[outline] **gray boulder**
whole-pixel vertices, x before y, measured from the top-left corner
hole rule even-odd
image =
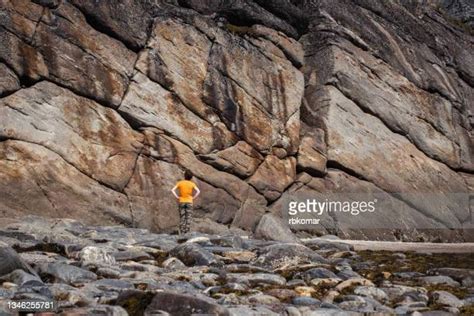
[[[218,261],[213,254],[202,247],[195,243],[184,243],[171,250],[170,254],[180,260],[185,264],[189,266],[198,265],[208,265],[217,264]]]
[[[225,316],[229,315],[229,311],[224,307],[212,302],[212,301],[200,297],[170,292],[158,292],[155,296],[144,312],[144,316],[156,315],[160,311],[164,311],[176,316],[185,316],[193,314],[208,314],[221,316]]]
[[[84,269],[70,265],[62,263],[47,263],[39,265],[38,270],[41,277],[52,282],[57,282],[69,284],[73,285],[75,284],[86,283],[97,279],[97,275],[94,273]]]
[[[19,256],[15,250],[8,246],[0,244],[0,276],[3,276],[15,270],[20,269],[25,271],[33,275],[37,276],[36,272]]]
[[[282,219],[277,217],[271,213],[263,215],[261,219],[255,230],[255,237],[262,239],[279,241],[283,242],[300,243],[299,239],[292,233],[288,226],[284,223]]]

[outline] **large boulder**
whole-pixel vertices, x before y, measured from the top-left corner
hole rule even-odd
[[[273,214],[269,213],[263,216],[260,221],[255,230],[255,237],[261,239],[280,241],[281,242],[298,243],[300,242],[298,238],[292,233],[288,225],[284,223],[282,219]]]
[[[0,257],[3,260],[0,260],[0,277],[10,274],[16,270],[20,269],[33,275],[37,276],[36,272],[17,254],[15,250],[8,246],[0,242]]]
[[[291,264],[296,265],[306,263],[326,263],[327,260],[317,253],[309,248],[303,245],[296,243],[279,243],[267,246],[261,249],[259,253],[259,257],[257,258],[256,262],[266,265],[272,265],[276,267],[280,266],[284,266],[286,264]]]
[[[64,283],[72,285],[84,284],[93,281],[97,279],[97,275],[90,271],[77,267],[63,263],[46,263],[38,266],[38,272],[43,279],[48,280],[52,282],[59,283]]]
[[[198,265],[202,265],[207,266],[218,263],[218,261],[212,253],[195,243],[190,242],[186,242],[171,250],[170,253],[173,256],[179,259],[184,263],[189,266]]]

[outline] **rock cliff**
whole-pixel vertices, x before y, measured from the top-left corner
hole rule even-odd
[[[357,238],[397,239],[401,229],[406,239],[474,240],[472,214],[450,198],[452,194],[468,194],[474,190],[474,104],[474,44],[468,14],[447,2],[440,2],[444,9],[417,1],[322,0],[228,1],[162,0],[118,1],[0,0],[0,217],[5,218],[30,214],[81,219],[88,224],[122,224],[166,232],[174,231],[179,217],[170,189],[186,168],[193,172],[203,193],[196,205],[196,215],[221,224],[250,231],[254,230],[265,213],[280,214],[284,198],[303,192],[376,192],[395,200],[404,212],[383,212],[365,219],[369,227],[380,228],[383,221],[397,222],[396,229],[355,230],[343,220],[333,217],[316,231]],[[401,192],[431,192],[441,197],[434,205],[417,196],[396,196]]]

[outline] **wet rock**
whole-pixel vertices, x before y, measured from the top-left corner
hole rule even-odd
[[[458,298],[454,295],[446,291],[435,291],[431,293],[431,297],[432,301],[436,304],[443,305],[451,307],[459,308],[463,306],[464,305],[463,301]]]
[[[391,301],[400,301],[404,297],[408,295],[420,295],[425,299],[423,300],[428,301],[427,290],[421,287],[415,287],[404,285],[393,284],[388,287],[380,287],[380,289],[384,291],[388,296]]]
[[[424,277],[420,277],[418,280],[423,284],[428,285],[445,284],[451,286],[459,287],[460,286],[459,282],[453,280],[451,277],[447,276],[426,276]]]
[[[362,276],[356,272],[350,269],[345,269],[337,273],[337,277],[342,279],[345,280],[352,278],[361,278]]]
[[[214,237],[210,239],[211,243],[218,246],[230,247],[235,248],[243,248],[244,243],[244,239],[241,237],[237,235],[231,235],[229,236],[222,236]]]
[[[236,307],[229,307],[228,309],[229,315],[234,316],[258,316],[263,315],[274,316],[278,315],[278,314],[267,308],[262,306],[240,306]]]
[[[39,277],[35,275],[31,274],[28,273],[23,270],[17,269],[8,274],[4,275],[5,276],[0,277],[0,282],[12,282],[20,287],[24,285],[32,285],[30,284],[39,285],[43,285],[43,283]]]
[[[116,252],[112,254],[116,261],[140,261],[153,259],[153,256],[145,252],[136,250],[130,250],[126,251],[122,251]]]
[[[225,315],[229,315],[228,310],[224,307],[214,303],[212,301],[198,297],[170,292],[159,292],[154,297],[146,309],[144,315],[150,315],[160,310],[165,311],[173,315],[189,315],[193,313],[204,314]]]
[[[90,307],[86,307],[74,308],[68,309],[59,314],[63,316],[76,315],[99,315],[122,316],[127,316],[128,314],[126,310],[119,306],[103,305],[95,305]]]
[[[234,283],[230,282],[225,284],[221,286],[214,286],[209,288],[204,292],[208,293],[207,292],[211,294],[212,295],[218,293],[226,293],[224,294],[231,293],[235,293],[239,294],[246,293],[249,291],[249,286],[239,283]]]
[[[396,272],[392,274],[398,278],[405,279],[409,279],[416,278],[424,276],[425,275],[419,272]]]
[[[2,259],[0,262],[0,276],[3,276],[12,272],[17,269],[21,269],[25,271],[34,275],[37,275],[35,271],[17,254],[15,250],[8,246],[0,244],[0,256]]]
[[[427,271],[427,274],[434,275],[439,275],[448,276],[458,281],[462,281],[464,279],[469,277],[474,278],[474,270],[472,269],[449,268],[434,268],[436,269],[431,269]]]
[[[341,279],[337,278],[313,278],[315,279],[311,279],[310,284],[313,286],[317,288],[319,287],[324,288],[328,288],[336,286],[336,285],[342,281]]]
[[[97,279],[97,275],[94,273],[84,269],[70,265],[65,264],[61,263],[47,263],[39,266],[38,271],[39,275],[44,279],[48,280],[51,282],[60,282],[72,285],[83,283],[87,283],[93,281]]]
[[[270,273],[270,270],[257,266],[248,264],[230,264],[225,267],[225,268],[227,272],[236,273],[256,272]]]
[[[422,302],[409,302],[411,303],[401,304],[397,304],[395,308],[395,312],[398,314],[407,314],[412,313],[423,312],[427,310],[428,308],[426,303]]]
[[[325,263],[328,261],[327,260],[310,249],[300,244],[286,243],[282,243],[268,246],[261,249],[261,253],[257,259],[258,263],[266,265],[270,264],[276,267],[280,265],[284,265],[287,261],[296,265],[304,263],[310,263],[314,262]]]
[[[300,279],[292,279],[287,282],[287,286],[290,288],[295,288],[299,286],[305,286],[307,285],[305,281]]]
[[[257,295],[253,295],[246,298],[250,304],[255,304],[270,305],[274,304],[278,304],[280,303],[279,299],[273,296],[264,294],[255,294]]]
[[[325,268],[314,268],[306,271],[303,275],[304,279],[308,282],[313,279],[320,278],[318,279],[322,279],[329,278],[336,279],[338,278],[336,274],[335,274],[331,271]]]
[[[96,301],[93,296],[89,296],[85,293],[69,285],[61,283],[54,283],[49,286],[54,299],[59,302],[59,306],[66,306],[70,307],[77,306],[84,306],[95,305]]]
[[[116,269],[103,267],[96,270],[98,271],[94,272],[99,276],[105,278],[114,278],[116,279],[121,277],[122,273],[119,269]]]
[[[230,282],[249,284],[251,286],[255,286],[259,284],[265,284],[283,286],[286,282],[285,278],[275,274],[264,273],[242,274],[229,273],[227,276],[227,280]]]
[[[132,289],[134,288],[133,284],[129,282],[124,280],[108,279],[101,279],[90,283],[88,283],[88,286],[93,286],[101,290],[107,291],[112,290],[117,290]]]
[[[297,306],[318,306],[322,303],[320,301],[314,298],[305,296],[297,296],[293,298],[291,302],[293,304]]]
[[[154,296],[154,294],[150,292],[145,292],[137,290],[125,290],[120,293],[116,300],[115,304],[122,307],[126,310],[129,315],[142,315],[147,307],[150,303]]]
[[[313,313],[316,315],[327,316],[343,316],[347,315],[352,316],[350,315],[356,316],[354,315],[359,315],[359,313],[348,311],[343,311],[337,308],[316,308],[318,309],[313,309]]]
[[[372,286],[357,286],[354,290],[354,294],[364,296],[370,297],[377,300],[381,302],[385,302],[388,300],[388,296],[384,291]]]
[[[174,256],[180,260],[185,264],[189,266],[196,265],[203,265],[207,266],[217,264],[218,260],[214,256],[214,255],[200,246],[195,243],[185,243],[176,247],[170,251],[170,254]]]
[[[162,262],[162,267],[165,268],[174,270],[179,269],[185,267],[185,264],[177,258],[171,257]]]

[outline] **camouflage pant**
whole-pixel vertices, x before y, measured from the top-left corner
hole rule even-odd
[[[179,233],[182,234],[189,232],[192,219],[193,208],[193,204],[191,203],[179,203],[180,224],[179,225]]]

